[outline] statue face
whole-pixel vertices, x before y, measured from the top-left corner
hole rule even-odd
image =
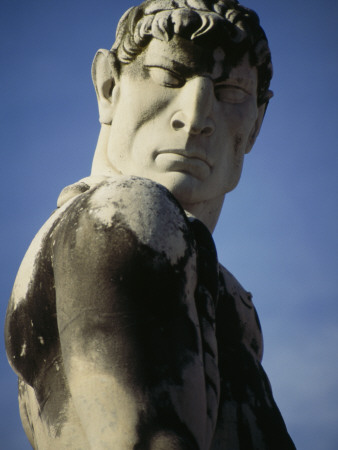
[[[167,187],[183,205],[198,203],[222,196],[236,186],[240,177],[244,155],[250,150],[258,130],[257,83],[257,70],[249,65],[247,54],[240,64],[227,75],[224,69],[225,54],[220,47],[212,49],[199,46],[176,35],[169,43],[153,38],[145,51],[131,63],[125,66],[114,88],[112,99],[113,118],[108,146],[108,158],[113,167],[125,175],[136,175],[151,179]]]

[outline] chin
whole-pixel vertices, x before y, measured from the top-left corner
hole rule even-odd
[[[169,190],[174,196],[182,206],[192,204],[203,202],[208,200],[208,190],[204,187],[204,183],[190,175],[184,173],[176,172],[171,173],[166,173],[165,175],[161,174],[161,176],[152,179],[157,182],[161,184]]]

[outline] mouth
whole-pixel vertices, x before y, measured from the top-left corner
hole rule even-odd
[[[206,158],[206,157],[199,152],[195,151],[188,152],[183,149],[167,149],[156,152],[155,158],[156,163],[163,172],[171,171],[184,173],[192,176],[198,179],[203,180],[210,174],[212,167],[210,163]]]
[[[159,156],[160,155],[176,155],[182,158],[182,160],[186,159],[191,161],[195,160],[200,161],[205,164],[211,169],[212,168],[211,163],[210,163],[202,152],[194,151],[188,152],[184,149],[167,149],[163,150],[160,150],[156,152],[155,158]]]

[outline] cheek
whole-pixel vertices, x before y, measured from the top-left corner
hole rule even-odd
[[[234,154],[237,155],[241,153],[243,141],[243,136],[241,133],[237,133],[234,137],[233,147],[234,149]]]
[[[237,127],[235,124],[234,131],[234,149],[236,157],[243,159],[244,155],[247,151],[249,143],[252,137],[253,131],[254,131],[257,117],[257,109],[256,105],[250,105],[244,112],[242,111],[238,116]]]
[[[243,162],[245,151],[245,140],[243,134],[239,133],[238,133],[234,136],[233,145],[233,165],[235,169],[241,169]]]
[[[229,123],[229,126],[233,131],[235,135],[239,132],[244,135],[248,133],[252,128],[256,120],[258,113],[258,111],[255,97],[250,97],[248,100],[242,103],[234,104],[224,104],[219,106],[223,106],[222,110],[218,111],[223,114],[224,119]]]

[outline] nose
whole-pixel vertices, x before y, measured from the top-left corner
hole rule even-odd
[[[171,119],[171,127],[176,131],[185,130],[188,134],[197,135],[199,134],[207,136],[212,135],[215,130],[215,123],[211,116],[214,98],[214,88],[212,80],[206,77],[199,76],[187,81],[184,86],[180,88],[179,103],[179,108],[173,115]]]

